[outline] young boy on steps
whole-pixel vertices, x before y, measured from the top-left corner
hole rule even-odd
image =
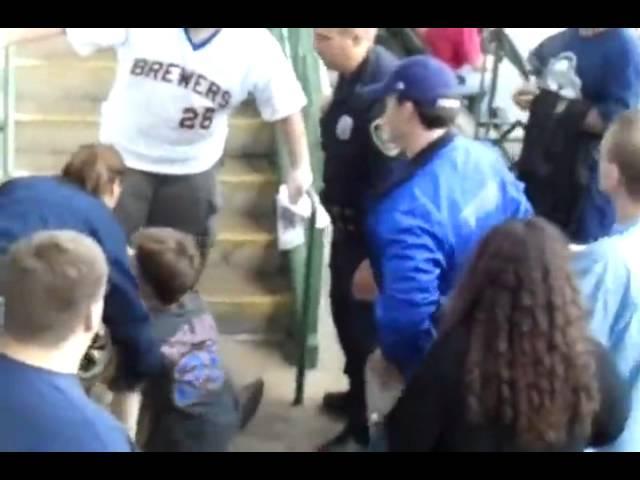
[[[236,394],[230,379],[222,366],[218,344],[218,333],[215,321],[201,297],[193,289],[199,278],[202,260],[194,238],[189,235],[170,228],[148,228],[140,231],[133,237],[134,257],[134,268],[138,276],[142,295],[151,315],[153,332],[162,345],[161,349],[170,367],[168,375],[148,384],[143,391],[142,421],[149,426],[140,430],[139,442],[144,451],[227,451],[235,434],[253,418],[262,399],[264,384],[260,379],[245,386]]]

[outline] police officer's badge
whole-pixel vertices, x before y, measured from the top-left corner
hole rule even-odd
[[[347,115],[342,115],[339,119],[337,123],[336,130],[336,134],[339,139],[345,141],[350,139],[352,132],[354,124],[353,118]]]
[[[398,156],[401,152],[401,149],[390,140],[388,132],[384,125],[381,117],[371,123],[370,128],[370,133],[373,141],[377,148],[387,156],[392,157]]]

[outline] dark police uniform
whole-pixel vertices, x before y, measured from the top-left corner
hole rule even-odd
[[[372,303],[355,301],[351,292],[352,281],[356,268],[368,257],[364,231],[365,214],[364,207],[368,195],[376,181],[385,176],[393,164],[393,160],[388,158],[375,146],[370,134],[370,124],[383,113],[384,105],[366,100],[358,92],[361,88],[384,80],[398,63],[397,58],[383,47],[375,46],[360,67],[350,77],[340,76],[332,101],[321,120],[322,146],[325,153],[324,190],[321,197],[334,225],[334,235],[330,259],[331,281],[330,296],[333,316],[340,343],[346,358],[345,372],[350,379],[349,404],[350,425],[355,423],[363,427],[366,436],[366,413],[364,387],[364,368],[368,355],[373,351],[376,340],[375,322]]]

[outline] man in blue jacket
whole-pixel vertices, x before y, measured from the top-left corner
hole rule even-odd
[[[440,60],[426,56],[416,56],[402,62],[385,82],[367,89],[367,94],[374,98],[387,100],[383,121],[388,140],[404,151],[409,159],[402,169],[395,170],[398,174],[378,190],[370,208],[367,221],[371,265],[379,291],[375,305],[379,344],[385,361],[398,370],[406,380],[419,365],[436,336],[438,325],[438,310],[457,279],[461,269],[480,240],[490,229],[506,220],[529,217],[533,213],[521,184],[509,171],[500,153],[488,145],[454,134],[451,129],[461,104],[456,94],[457,81],[454,72]]]

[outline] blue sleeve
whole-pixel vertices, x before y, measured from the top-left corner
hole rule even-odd
[[[603,79],[603,88],[598,97],[603,100],[595,102],[595,106],[606,125],[612,122],[621,112],[640,107],[640,44],[633,38],[622,32],[616,42],[611,44],[615,46],[615,51],[610,53],[607,57],[609,65]]]
[[[118,349],[119,358],[123,362],[119,372],[123,377],[119,379],[127,385],[134,386],[151,376],[159,372],[162,367],[163,363],[159,345],[152,336],[150,318],[140,299],[137,284],[128,264],[126,245],[123,255],[112,255],[109,259],[110,272],[109,279],[109,289],[105,299],[104,321],[109,330],[113,343]]]
[[[540,76],[543,72],[551,58],[552,58],[559,54],[567,43],[572,33],[570,29],[568,29],[551,36],[542,41],[539,45],[532,50],[528,56],[527,61],[534,76]]]
[[[440,277],[445,265],[444,254],[445,246],[432,226],[428,225],[423,216],[410,212],[394,212],[386,229],[386,239],[383,246],[384,254],[380,260],[380,267],[382,278],[382,289],[375,306],[379,340],[383,354],[392,363],[408,378],[419,365],[436,335],[436,328],[434,317],[440,305],[440,293],[439,289]]]
[[[128,386],[136,385],[148,377],[157,373],[161,370],[163,363],[159,345],[152,336],[150,317],[140,298],[137,282],[130,267],[125,236],[114,218],[109,221],[102,222],[97,233],[99,243],[103,246],[109,263],[109,285],[105,300],[104,321],[109,330],[113,344],[117,347],[119,356],[122,363],[119,368],[119,381]]]

